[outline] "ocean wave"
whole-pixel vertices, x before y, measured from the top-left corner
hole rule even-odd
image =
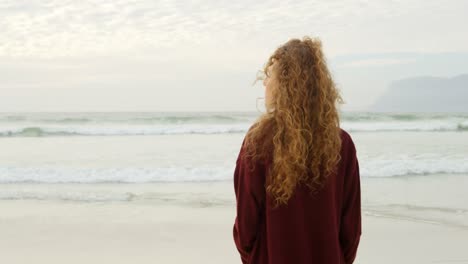
[[[241,133],[246,132],[249,126],[248,124],[240,124],[238,125],[204,125],[164,126],[81,126],[41,126],[43,127],[35,126],[8,128],[0,127],[0,137],[35,137],[58,136],[105,136],[128,135],[166,135],[189,134],[218,134]]]
[[[220,195],[215,192],[172,192],[152,190],[145,188],[144,190],[127,186],[119,189],[114,186],[108,185],[101,189],[98,185],[89,186],[85,189],[75,185],[66,185],[59,188],[37,186],[26,186],[9,186],[9,189],[2,189],[0,193],[0,200],[27,200],[81,202],[147,202],[164,204],[185,205],[200,207],[207,207],[233,205],[235,204],[235,198],[229,195]]]
[[[257,113],[169,113],[127,113],[111,112],[109,113],[36,113],[14,114],[4,114],[0,113],[0,123],[23,123],[66,124],[82,124],[86,123],[101,124],[223,124],[252,122],[258,115]]]
[[[253,119],[250,117],[232,116],[226,115],[217,115],[195,116],[188,115],[186,116],[170,116],[148,117],[141,117],[128,120],[131,123],[151,123],[174,124],[180,124],[201,123],[234,123],[245,122]]]
[[[156,135],[179,134],[211,134],[234,133],[245,133],[260,114],[255,112],[213,113],[141,113],[111,112],[109,113],[0,113],[0,137],[32,137],[55,136],[100,136],[123,135]],[[458,113],[372,113],[363,112],[351,113],[345,112],[341,117],[341,127],[350,132],[396,132],[400,131],[419,132],[447,132],[451,131],[460,132],[468,132],[468,114]]]
[[[388,112],[390,113],[368,112],[345,112],[341,114],[341,119],[347,121],[407,121],[430,120],[449,120],[453,119],[468,120],[468,113],[412,113],[396,113]]]
[[[360,172],[362,177],[405,177],[420,176],[443,175],[453,175],[457,174],[464,175],[468,175],[468,158],[458,157],[434,157],[430,158],[414,157],[396,157],[392,158],[378,157],[368,158],[360,157]]]
[[[103,183],[146,183],[169,182],[203,182],[226,181],[232,180],[234,171],[234,165],[230,167],[136,167],[110,168],[60,167],[55,166],[43,167],[16,167],[12,166],[4,167],[0,167],[0,184],[17,183],[80,183],[84,184]],[[379,160],[360,162],[360,176],[366,178],[382,178],[423,176],[440,175],[468,175],[468,159],[457,158],[452,160],[435,159],[431,160]]]
[[[10,191],[2,191],[0,194],[0,200],[58,200],[63,201],[86,202],[100,202],[123,201],[131,201],[136,196],[129,192],[121,193],[111,193],[82,192],[66,192],[34,191],[12,190]]]
[[[345,129],[350,132],[396,132],[400,131],[417,132],[461,132],[468,131],[468,121],[448,120],[443,121],[429,121],[407,122],[347,122],[345,121],[341,123],[341,127]]]
[[[70,118],[52,119],[44,119],[36,120],[40,122],[53,123],[86,123],[91,122],[94,120],[90,118],[81,118],[77,117],[75,118]]]
[[[242,124],[229,124],[225,125],[217,124],[193,124],[171,125],[147,125],[143,126],[135,125],[85,125],[59,126],[61,125],[49,126],[51,125],[4,127],[0,126],[0,137],[39,137],[62,136],[106,136],[129,135],[151,135],[206,134],[215,134],[246,133],[251,124],[247,123]],[[394,132],[398,131],[417,132],[464,132],[468,131],[468,122],[438,123],[375,123],[343,122],[341,127],[350,132]]]
[[[132,167],[118,168],[79,168],[57,167],[0,167],[0,183],[82,183],[86,184],[93,183],[145,183],[168,182],[202,182],[223,181],[232,179],[232,174],[235,168],[230,168],[208,167],[209,168],[200,167],[196,168],[192,167],[176,167],[154,168],[146,167],[136,168]]]

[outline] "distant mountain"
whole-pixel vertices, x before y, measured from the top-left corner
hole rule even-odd
[[[451,78],[423,77],[408,78],[392,82],[387,91],[370,107],[369,111],[384,112],[468,112],[468,73]]]

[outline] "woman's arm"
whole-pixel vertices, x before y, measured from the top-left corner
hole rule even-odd
[[[264,199],[264,185],[261,180],[262,179],[263,167],[257,163],[254,170],[250,170],[249,159],[244,157],[245,149],[245,139],[244,139],[236,164],[234,175],[234,186],[236,198],[236,211],[237,213],[233,229],[234,240],[237,248],[241,256],[242,262],[246,263],[256,240],[259,227],[260,217]]]
[[[361,232],[361,196],[359,164],[357,157],[355,145],[350,137],[349,140],[350,147],[349,160],[349,164],[346,169],[343,202],[343,208],[341,217],[340,238],[340,242],[344,258],[346,264],[350,264],[354,262],[360,240]]]

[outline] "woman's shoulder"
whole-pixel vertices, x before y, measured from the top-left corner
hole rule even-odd
[[[342,141],[342,151],[346,152],[346,153],[350,152],[350,151],[355,153],[356,151],[356,149],[353,138],[352,137],[349,132],[341,128],[340,129],[340,133]]]
[[[342,140],[346,140],[346,142],[350,142],[350,141],[352,142],[353,140],[349,132],[345,130],[342,128],[340,128],[340,133]]]
[[[351,137],[348,131],[347,131],[340,127],[339,130],[340,128],[340,134],[342,139],[344,139],[349,140]]]

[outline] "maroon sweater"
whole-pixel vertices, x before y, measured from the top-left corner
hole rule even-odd
[[[342,142],[341,159],[338,172],[330,176],[323,188],[315,195],[310,194],[306,186],[300,184],[286,205],[273,209],[273,200],[265,191],[265,175],[271,163],[267,161],[258,163],[255,170],[251,171],[243,159],[245,138],[239,153],[234,174],[234,182],[237,210],[233,231],[234,241],[243,264],[348,264],[354,262],[361,234],[361,203],[359,166],[355,146],[351,137],[347,132],[341,129]]]

